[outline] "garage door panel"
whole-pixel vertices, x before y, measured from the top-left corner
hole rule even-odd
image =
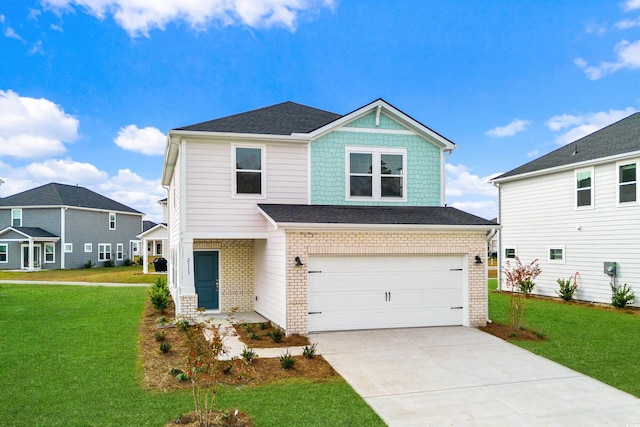
[[[463,319],[463,310],[458,309],[463,306],[463,256],[446,256],[409,255],[405,256],[310,256],[309,261],[309,331],[425,326],[460,325]]]

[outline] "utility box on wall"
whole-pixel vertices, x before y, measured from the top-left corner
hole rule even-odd
[[[604,273],[611,276],[615,276],[617,273],[617,263],[615,262],[604,262]]]

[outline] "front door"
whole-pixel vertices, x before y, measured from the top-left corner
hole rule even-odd
[[[203,307],[209,310],[214,310],[219,309],[219,251],[196,251],[194,254],[195,289],[198,296],[198,307]]]
[[[33,245],[33,254],[34,258],[33,267],[35,269],[41,269],[41,245]],[[22,269],[29,269],[29,245],[22,245]]]

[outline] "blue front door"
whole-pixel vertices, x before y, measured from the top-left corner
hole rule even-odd
[[[219,253],[216,251],[199,251],[194,253],[195,289],[198,296],[198,307],[203,307],[210,310],[219,309]]]

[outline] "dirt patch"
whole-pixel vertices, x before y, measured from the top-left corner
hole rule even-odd
[[[268,322],[262,323],[240,323],[234,325],[236,331],[241,342],[245,344],[247,348],[275,348],[282,347],[305,346],[310,344],[308,338],[297,334],[282,337],[281,341],[277,342],[270,337],[279,331],[279,328],[275,327]]]
[[[213,413],[209,421],[209,425],[214,426],[252,427],[254,424],[250,416],[242,412],[233,412],[220,410]],[[200,425],[198,418],[194,411],[189,413],[184,414],[179,418],[171,421],[165,424],[165,427],[169,427],[179,425],[189,427],[199,427]]]
[[[500,323],[493,322],[488,324],[484,327],[479,327],[478,329],[507,341],[544,341],[547,339],[545,335],[535,330],[523,329],[523,328],[515,330],[509,325],[500,324]]]
[[[163,314],[152,308],[147,299],[140,327],[140,335],[139,340],[141,364],[143,368],[144,388],[151,390],[166,391],[191,388],[191,381],[179,381],[176,377],[177,369],[184,370],[186,353],[188,346],[185,333],[174,327],[160,329],[156,328],[158,318],[162,316],[169,320],[173,318],[175,311],[172,301]],[[309,359],[299,356],[294,356],[295,364],[291,369],[286,370],[282,368],[278,359],[263,359],[259,358],[247,364],[242,361],[234,361],[234,369],[230,370],[228,374],[221,375],[221,383],[245,385],[259,385],[289,378],[302,378],[321,381],[338,375],[328,363],[319,355]],[[286,346],[305,345],[309,343],[307,337],[294,338],[284,337],[293,339],[284,344]],[[161,342],[171,343],[171,348],[167,353],[163,353],[160,349]],[[258,341],[260,345],[252,345],[253,348],[264,348],[271,338]],[[155,337],[157,332],[165,334],[163,341],[157,341]],[[307,342],[298,344],[298,338],[303,338]],[[221,370],[227,364],[221,363]]]

